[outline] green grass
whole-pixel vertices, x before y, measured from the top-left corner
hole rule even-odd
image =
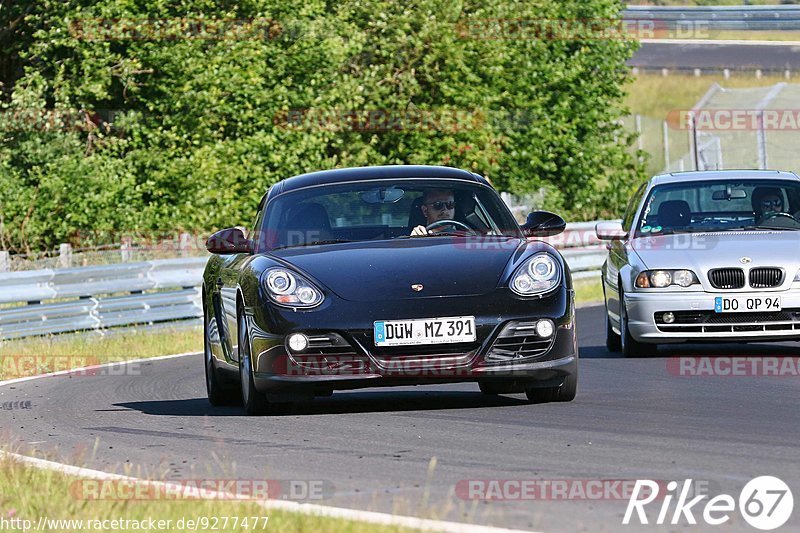
[[[72,484],[80,479],[55,472],[24,465],[6,457],[0,459],[0,517],[7,519],[14,518],[31,520],[35,528],[40,516],[55,519],[111,520],[123,518],[130,520],[171,520],[171,527],[160,531],[196,531],[188,527],[178,527],[178,521],[206,517],[211,520],[229,517],[228,527],[219,531],[247,532],[262,531],[301,532],[309,531],[359,533],[381,533],[415,531],[407,528],[394,527],[266,509],[253,502],[240,502],[200,499],[176,501],[150,500],[86,500],[76,498],[70,490]],[[259,518],[257,527],[253,527],[252,518],[248,527],[233,527],[233,517],[269,517],[265,524],[263,518]],[[43,530],[63,532],[86,531],[74,527]],[[109,531],[158,531],[154,529],[138,529],[134,527],[129,529],[105,529]],[[199,527],[201,531],[210,529]]]
[[[665,120],[669,112],[676,109],[690,109],[709,89],[715,82],[726,88],[736,88],[770,86],[783,81],[787,81],[783,76],[777,75],[764,76],[758,80],[752,73],[732,72],[730,78],[726,80],[722,73],[698,76],[682,74],[671,74],[665,77],[658,74],[639,74],[627,88],[626,104],[632,114],[638,114],[660,120]]]
[[[597,277],[586,279],[576,280],[573,284],[576,295],[575,298],[576,305],[581,306],[585,306],[603,302],[603,294],[600,279],[600,274],[598,273]]]
[[[696,37],[687,37],[692,38],[715,40],[753,40],[776,41],[796,41],[800,40],[800,32],[796,31],[773,31],[751,30],[708,30],[704,32],[698,31]]]
[[[727,81],[722,73],[698,76],[683,74],[670,74],[666,76],[648,73],[635,76],[633,82],[627,86],[626,104],[632,115],[641,115],[642,135],[642,147],[650,156],[646,169],[648,174],[652,175],[662,171],[665,167],[663,145],[663,121],[667,119],[670,112],[690,109],[703,97],[713,84],[717,83],[724,88],[741,88],[771,86],[782,81],[787,81],[783,76],[777,75],[764,76],[759,79],[751,72],[733,72]],[[671,128],[667,130],[670,138],[670,158],[674,161],[689,151],[688,132]],[[628,116],[624,121],[626,129],[632,132],[635,128],[633,116]]]
[[[0,380],[110,362],[188,352],[198,352],[202,350],[202,330],[198,327],[188,328],[184,327],[149,331],[145,329],[114,332],[102,337],[93,335],[75,334],[28,338],[3,342],[0,346]]]

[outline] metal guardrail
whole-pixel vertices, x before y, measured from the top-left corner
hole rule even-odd
[[[607,250],[606,243],[597,239],[595,228],[596,224],[602,221],[593,221],[567,224],[566,230],[561,234],[543,239],[559,249],[571,270],[573,279],[585,279],[600,276],[600,269],[607,256]]]
[[[5,273],[0,275],[0,304],[25,303],[23,305],[0,310],[0,339],[20,338],[29,336],[87,330],[97,330],[136,324],[152,324],[165,321],[192,319],[202,316],[200,284],[207,258],[187,258],[65,269],[51,269]]]
[[[202,274],[207,257],[160,260],[90,267],[13,272],[0,274],[0,304],[24,304],[0,310],[0,340],[69,332],[106,329],[137,324],[149,324],[198,318],[202,316],[201,291]],[[568,224],[565,233],[545,239],[562,251],[575,279],[596,276],[607,254],[605,245],[597,240],[594,230],[596,222]]]
[[[800,30],[800,5],[760,5],[758,6],[705,6],[701,7],[665,6],[628,6],[622,13],[623,19],[627,21],[646,21],[653,22],[663,27],[674,28],[681,24],[687,25],[702,24],[709,29],[716,30]]]

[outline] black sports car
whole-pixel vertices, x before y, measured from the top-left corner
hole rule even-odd
[[[264,413],[289,402],[331,394],[336,389],[465,381],[477,382],[484,394],[525,393],[531,402],[571,401],[576,394],[578,356],[571,275],[564,260],[550,244],[525,238],[558,234],[565,229],[563,218],[544,211],[531,213],[521,228],[494,189],[479,175],[455,168],[420,166],[390,166],[330,170],[300,175],[274,184],[261,200],[249,236],[237,227],[220,231],[208,238],[207,249],[213,253],[204,271],[203,290],[206,380],[209,399],[214,406],[242,399],[248,414]]]

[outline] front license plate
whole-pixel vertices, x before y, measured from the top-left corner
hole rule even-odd
[[[374,321],[374,341],[376,346],[391,346],[474,342],[476,338],[475,329],[475,318],[471,317],[454,317],[408,320]]]
[[[745,297],[715,297],[715,312],[720,313],[751,312],[772,312],[781,311],[781,300],[779,296]]]

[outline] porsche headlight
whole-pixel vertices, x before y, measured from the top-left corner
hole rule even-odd
[[[510,287],[513,292],[522,296],[530,296],[546,292],[557,286],[560,280],[560,266],[556,259],[546,253],[537,253],[522,264],[515,272],[510,281]]]
[[[681,270],[650,270],[641,272],[636,278],[635,285],[638,288],[664,288],[673,285],[677,285],[683,287],[688,287],[694,284],[699,284],[699,280],[691,270],[679,269]]]
[[[301,276],[286,269],[280,268],[275,268],[265,271],[263,278],[263,283],[271,299],[281,305],[300,308],[314,307],[322,302],[324,297],[321,291],[310,282]]]

